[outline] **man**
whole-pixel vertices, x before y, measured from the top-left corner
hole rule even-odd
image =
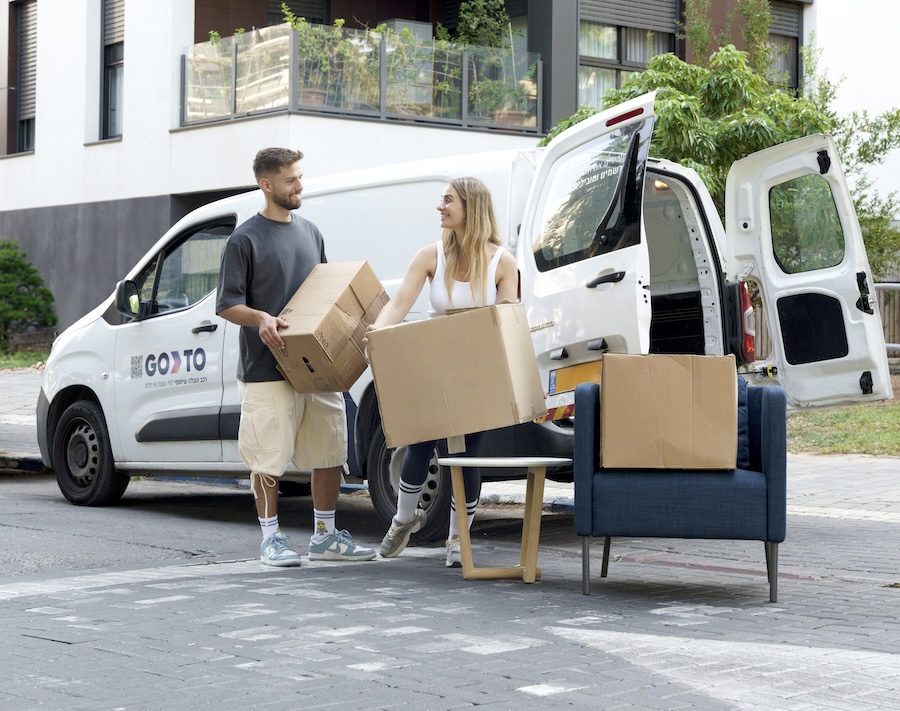
[[[239,339],[240,353],[237,376],[241,402],[239,450],[251,473],[251,486],[262,531],[261,562],[276,566],[297,566],[302,560],[278,526],[278,481],[292,459],[298,467],[312,469],[314,528],[308,551],[309,560],[372,561],[376,551],[358,546],[346,531],[335,529],[335,511],[347,449],[346,420],[342,393],[298,394],[276,369],[276,360],[269,349],[285,347],[278,330],[289,324],[276,316],[318,263],[326,261],[323,238],[317,227],[294,212],[301,204],[302,181],[301,152],[283,148],[269,148],[259,151],[253,163],[254,176],[265,197],[265,208],[235,229],[223,251],[218,283],[217,314],[241,327]]]

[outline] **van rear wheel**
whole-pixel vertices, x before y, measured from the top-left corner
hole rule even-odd
[[[388,449],[380,425],[375,431],[369,448],[367,470],[368,488],[373,505],[386,530],[396,512],[397,495],[399,487],[400,465],[405,451],[404,447]],[[420,501],[420,508],[426,511],[428,517],[425,526],[418,532],[412,536],[412,540],[427,542],[446,539],[448,533],[451,487],[449,470],[441,467],[437,464],[437,450],[429,464],[428,474]]]
[[[120,499],[129,483],[129,476],[116,471],[102,409],[94,402],[85,400],[74,403],[63,412],[55,431],[53,441],[53,466],[59,488],[66,499],[75,504],[90,506],[101,506],[114,503]]]

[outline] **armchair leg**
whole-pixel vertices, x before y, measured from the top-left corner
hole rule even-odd
[[[604,538],[604,546],[602,564],[601,573],[601,577],[607,577],[611,541],[611,537],[608,536]]]
[[[584,595],[590,595],[590,536],[584,536],[582,539],[582,591]]]
[[[770,602],[777,602],[777,582],[778,560],[778,542],[764,542],[765,547],[767,571],[770,588]]]

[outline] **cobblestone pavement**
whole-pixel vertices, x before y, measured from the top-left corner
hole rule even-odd
[[[186,560],[101,569],[0,578],[0,619],[3,627],[1,709],[359,709],[563,709],[897,709],[900,703],[900,462],[897,458],[790,456],[788,466],[788,536],[780,548],[779,602],[769,604],[763,544],[756,542],[615,538],[608,579],[599,578],[601,545],[594,545],[592,595],[581,595],[581,549],[565,506],[552,505],[572,495],[569,485],[549,485],[538,561],[544,574],[534,586],[514,581],[463,581],[459,570],[443,567],[443,547],[413,546],[396,559],[357,564],[305,563],[299,569],[271,570],[248,556],[198,555]],[[478,564],[504,564],[517,557],[522,483],[491,484],[472,532]],[[0,374],[0,431],[28,454],[34,415],[11,406],[11,378]],[[52,478],[34,475],[34,486],[52,487]],[[7,496],[0,476],[0,501]],[[7,519],[0,526],[23,525]]]

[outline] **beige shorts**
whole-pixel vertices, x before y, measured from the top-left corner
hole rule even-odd
[[[345,407],[342,393],[297,393],[287,381],[245,383],[238,381],[241,411],[238,445],[241,457],[252,472],[278,477],[282,475],[291,461],[301,470],[343,466],[347,458],[347,433]]]

